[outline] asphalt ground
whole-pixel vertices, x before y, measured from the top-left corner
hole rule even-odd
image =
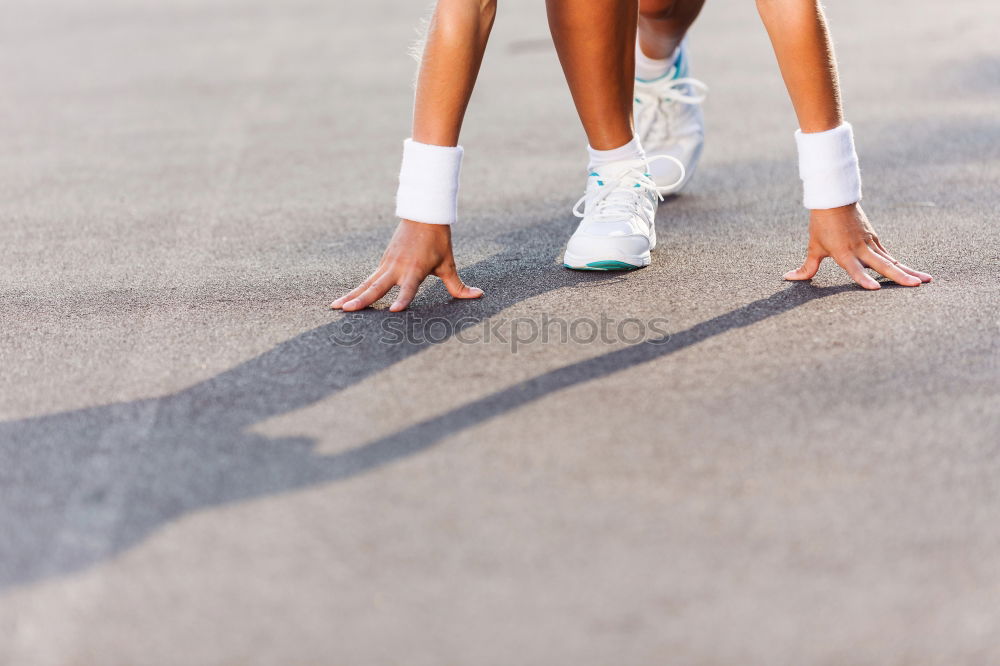
[[[0,664],[429,664],[984,664],[1000,662],[1000,404],[998,400],[998,233],[1000,165],[1000,8],[985,2],[833,3],[827,8],[837,45],[848,118],[855,125],[865,182],[865,209],[893,254],[936,278],[927,286],[864,292],[829,265],[808,285],[779,279],[803,257],[806,225],[794,160],[793,116],[752,2],[711,0],[692,34],[693,74],[708,83],[706,153],[689,190],[661,205],[653,266],[630,274],[577,273],[559,266],[584,176],[584,141],[548,37],[542,2],[504,1],[467,122],[457,257],[463,279],[487,292],[479,302],[452,302],[439,283],[425,287],[407,316],[376,309],[351,317],[324,307],[372,270],[389,235],[401,141],[408,133],[414,64],[406,54],[423,7],[394,2],[257,1],[9,0],[0,14]]]

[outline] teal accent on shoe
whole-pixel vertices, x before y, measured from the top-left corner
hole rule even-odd
[[[673,66],[673,74],[672,78],[681,78],[688,75],[688,67],[685,55],[686,52],[684,48],[680,48],[677,57]]]
[[[610,271],[625,270],[634,270],[642,267],[634,265],[625,262],[613,260],[607,260],[587,263],[585,267],[575,267],[564,263],[564,267],[575,270]]]

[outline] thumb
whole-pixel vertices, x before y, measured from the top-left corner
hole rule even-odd
[[[821,255],[810,252],[807,256],[803,264],[798,268],[784,274],[783,278],[786,280],[808,280],[814,277],[818,270],[823,257]]]
[[[435,271],[435,275],[441,279],[448,292],[453,298],[466,299],[478,298],[482,296],[484,292],[479,288],[467,286],[463,283],[456,270],[454,264],[449,263],[440,267]]]

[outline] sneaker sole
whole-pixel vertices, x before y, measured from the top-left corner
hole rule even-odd
[[[599,261],[590,263],[585,266],[574,266],[564,263],[563,267],[573,270],[598,271],[627,271],[639,269],[643,267],[617,261]]]
[[[574,270],[605,271],[628,271],[642,268],[650,264],[650,258],[648,254],[631,257],[623,257],[619,259],[601,259],[592,257],[586,258],[576,257],[568,253],[564,257],[563,267]]]

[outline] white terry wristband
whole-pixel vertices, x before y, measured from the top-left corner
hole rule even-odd
[[[463,150],[462,146],[450,147],[438,146],[420,143],[408,138],[404,142],[403,157],[397,194],[396,215],[401,218],[431,224],[453,224],[457,219],[457,202],[460,172]]]
[[[803,183],[803,205],[809,209],[830,209],[854,203],[861,199],[861,183],[858,159],[855,149],[852,126],[846,122],[835,128],[824,132],[804,133],[800,130],[795,131],[799,163],[799,173]]]

